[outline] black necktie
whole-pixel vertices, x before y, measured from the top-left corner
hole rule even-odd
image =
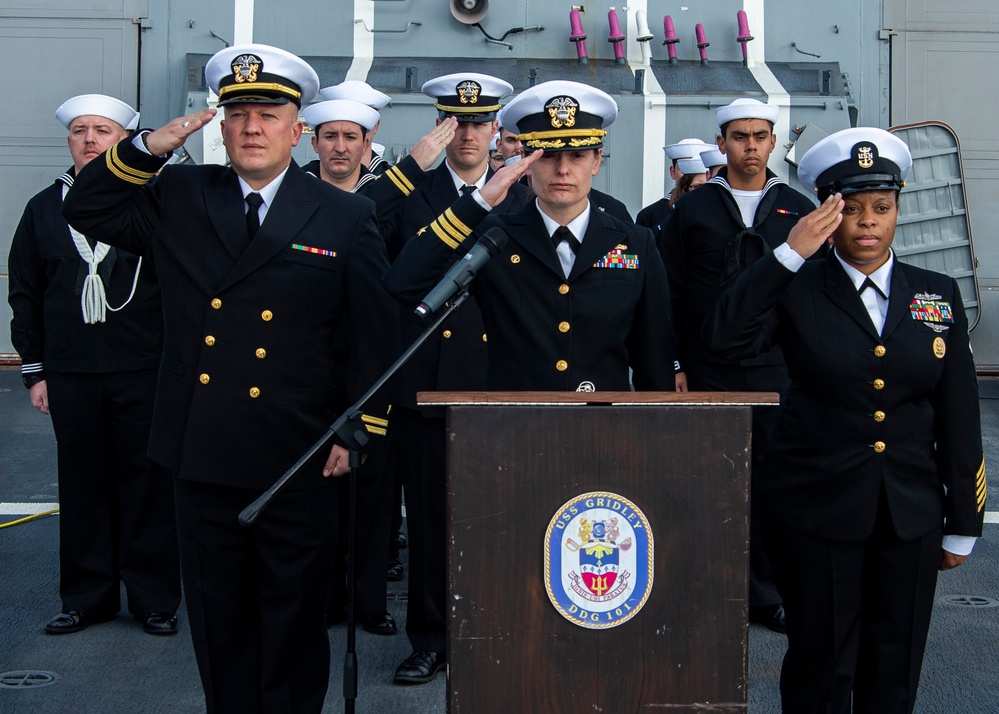
[[[463,185],[460,189],[461,194],[464,195],[471,193],[476,190],[476,185]]]
[[[560,244],[565,240],[568,244],[574,255],[577,254],[581,244],[571,231],[571,230],[564,226],[559,226],[552,235],[552,240],[553,246],[557,249]]]
[[[263,199],[259,193],[254,192],[247,195],[245,198],[248,208],[246,215],[246,222],[248,235],[251,241],[260,227],[259,213],[258,212],[259,208],[263,203]]]
[[[878,285],[868,277],[864,281],[859,289],[859,293],[862,294],[866,289],[871,288],[875,290],[875,292],[883,298],[887,299],[887,297]]]

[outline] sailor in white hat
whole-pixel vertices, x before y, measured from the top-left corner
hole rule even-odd
[[[636,223],[651,228],[656,236],[660,233],[662,225],[668,216],[672,206],[680,194],[676,190],[677,183],[684,174],[678,163],[680,159],[690,159],[698,156],[701,151],[714,146],[696,138],[686,138],[662,148],[670,162],[668,169],[669,175],[674,185],[664,198],[660,199],[641,210],[636,218]],[[687,185],[684,191],[689,190]]]
[[[338,84],[319,89],[319,94],[325,100],[350,100],[362,103],[381,113],[391,102],[390,96],[372,87],[366,82],[359,80],[347,80]],[[383,158],[385,147],[373,140],[380,129],[380,115],[379,120],[372,129],[368,131],[372,140],[362,159],[362,163],[368,171],[376,175],[383,173],[389,168],[390,164]]]
[[[727,165],[727,160],[724,154],[714,144],[708,148],[700,152],[700,158],[707,170],[709,179],[715,176],[720,168]]]
[[[680,197],[701,186],[705,183],[708,177],[706,169],[699,156],[688,158],[681,158],[676,160],[677,167],[680,175],[676,182],[674,189],[668,194],[671,209]],[[658,232],[654,229],[654,234]]]
[[[372,130],[379,123],[380,113],[366,104],[346,99],[336,99],[311,104],[303,110],[304,120],[313,128],[312,146],[319,156],[318,160],[305,166],[305,170],[346,191],[356,191],[362,184],[377,178],[362,163],[363,156],[370,149]]]
[[[783,243],[800,218],[815,208],[810,198],[796,191],[767,168],[767,162],[777,142],[773,130],[780,108],[749,98],[740,98],[716,110],[719,129],[717,148],[726,156],[726,165],[700,188],[679,198],[664,226],[660,246],[669,276],[674,319],[688,328],[679,337],[680,360],[686,382],[691,391],[737,391],[753,384],[753,389],[782,392],[787,378],[779,350],[751,363],[725,362],[706,351],[699,327],[723,292],[748,266]],[[749,620],[780,632],[785,627],[780,595],[771,578],[762,539],[757,533],[760,499],[754,498],[751,505]],[[764,443],[773,429],[777,414],[776,408],[753,408],[753,437],[756,443]],[[760,453],[753,458],[751,477],[755,485],[761,464]]]
[[[388,261],[372,201],[337,189],[303,171],[291,158],[304,128],[297,115],[318,93],[319,77],[306,61],[280,48],[251,44],[223,48],[206,63],[206,79],[223,107],[222,135],[231,165],[168,166],[152,181],[172,151],[215,116],[215,109],[199,111],[116,144],[84,170],[63,205],[69,220],[99,239],[131,246],[154,257],[166,305],[164,348],[149,454],[176,474],[176,517],[192,635],[208,711],[321,711],[329,679],[329,645],[326,633],[326,603],[337,528],[337,483],[333,478],[349,471],[348,450],[339,444],[310,464],[277,495],[249,528],[239,525],[236,515],[319,439],[339,414],[338,397],[358,385],[374,383],[396,355],[398,309],[380,283]],[[368,403],[361,421],[372,439],[385,434],[387,402],[379,397]]]
[[[899,213],[898,195],[913,161],[903,141],[883,129],[858,127],[837,132],[814,145],[801,159],[798,178],[824,202],[798,224],[784,244],[752,265],[722,296],[702,330],[712,351],[728,360],[749,360],[775,342],[781,347],[792,376],[754,498],[764,506],[763,527],[776,581],[784,598],[788,643],[780,684],[783,711],[913,711],[939,572],[964,564],[982,530],[987,493],[975,370],[968,338],[968,321],[956,279],[898,261],[891,249]],[[824,259],[804,262],[831,237],[835,248]]]
[[[124,584],[129,608],[148,633],[166,635],[177,633],[175,611],[180,601],[179,555],[176,544],[172,481],[146,454],[163,339],[162,296],[152,264],[136,254],[94,239],[70,226],[61,214],[64,198],[85,167],[126,136],[138,113],[122,100],[101,94],[84,94],[66,100],[54,114],[67,131],[72,166],[29,201],[12,238],[8,263],[12,345],[22,358],[21,375],[32,405],[51,418],[56,438],[60,503],[59,550],[61,611],[47,622],[43,631],[55,635],[71,633],[114,618],[121,608],[120,591]]]

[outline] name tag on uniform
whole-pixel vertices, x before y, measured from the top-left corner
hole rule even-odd
[[[295,250],[331,257],[336,257],[336,252],[334,251],[323,249],[297,244],[292,244],[291,247]]]
[[[638,269],[639,265],[639,257],[635,254],[629,254],[625,253],[623,248],[618,247],[612,250],[596,262],[593,267],[602,268]]]

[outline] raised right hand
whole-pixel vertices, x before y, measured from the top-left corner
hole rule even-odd
[[[165,156],[184,144],[189,136],[210,122],[217,113],[217,109],[207,109],[192,114],[177,118],[160,128],[147,134],[145,138],[145,144],[150,153],[156,156]]]
[[[845,204],[840,193],[836,193],[828,198],[814,211],[800,219],[788,235],[787,244],[800,256],[804,259],[811,257],[831,236],[838,227],[842,219],[842,210]]]

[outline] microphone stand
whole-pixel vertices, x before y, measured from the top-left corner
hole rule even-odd
[[[467,286],[448,302],[436,318],[369,389],[332,424],[321,438],[316,442],[266,491],[238,515],[238,522],[245,527],[252,525],[267,505],[305,465],[336,436],[348,447],[349,481],[347,563],[347,639],[343,670],[343,695],[345,703],[345,714],[354,714],[357,690],[356,626],[354,609],[355,581],[356,475],[361,465],[361,452],[368,439],[362,420],[362,408],[396,373],[451,314],[465,302],[469,294]]]

